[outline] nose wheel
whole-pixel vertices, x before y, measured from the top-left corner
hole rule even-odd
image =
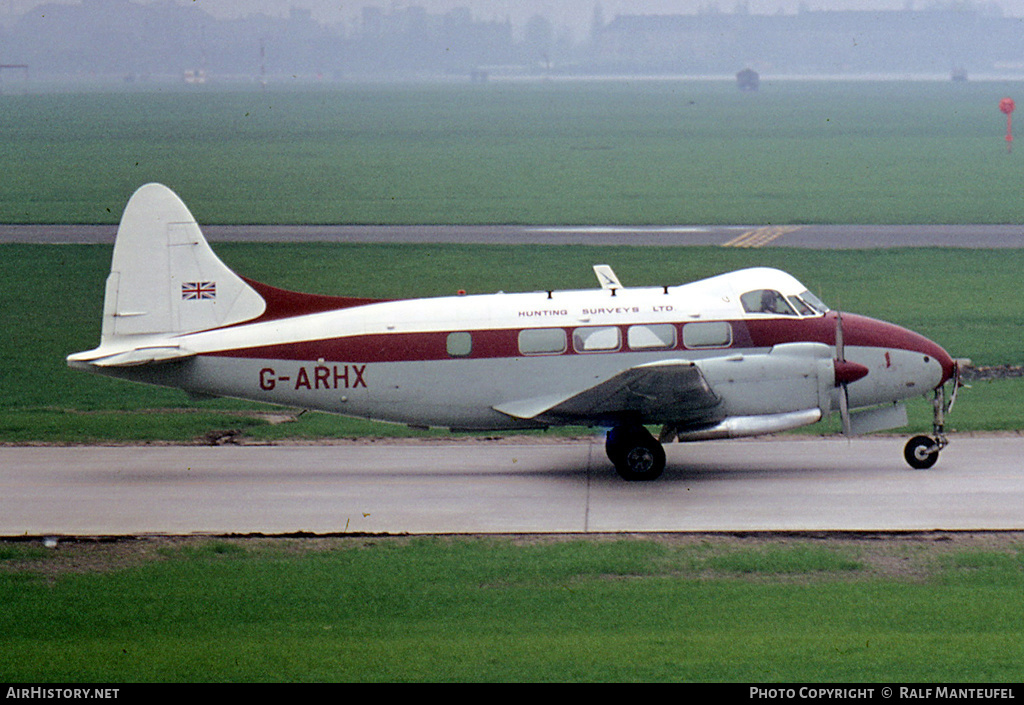
[[[659,441],[653,437],[647,429],[640,425],[624,425],[615,427],[608,431],[606,438],[606,452],[622,479],[633,481],[648,481],[653,480],[662,475],[666,462],[664,449]]]
[[[944,430],[944,416],[951,408],[956,396],[957,388],[960,384],[959,377],[959,368],[955,374],[953,392],[948,404],[945,398],[945,390],[944,385],[936,389],[933,404],[934,413],[933,426],[933,435],[929,437],[922,435],[912,437],[907,443],[904,449],[904,455],[906,462],[914,469],[928,469],[935,465],[939,457],[939,453],[948,443]]]
[[[908,464],[915,469],[929,469],[938,461],[939,452],[946,442],[944,438],[933,438],[922,435],[910,439],[904,449],[904,456]]]

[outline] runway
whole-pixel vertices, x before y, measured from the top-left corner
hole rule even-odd
[[[605,457],[601,439],[574,441],[486,441],[348,443],[333,445],[68,447],[0,447],[0,536],[94,536],[223,534],[360,533],[401,534],[602,532],[895,531],[1024,529],[1024,459],[1017,436],[954,437],[933,470],[910,470],[901,459],[903,438],[769,438],[667,446],[668,466],[662,478],[649,484],[620,481]]]
[[[717,246],[743,248],[786,247],[829,249],[870,249],[900,247],[954,247],[991,249],[1024,247],[1024,225],[843,225],[629,226],[527,226],[505,225],[483,226],[282,226],[200,225],[210,242],[305,242],[441,244],[677,246]],[[71,244],[112,244],[116,233],[115,225],[0,225],[0,243]]]

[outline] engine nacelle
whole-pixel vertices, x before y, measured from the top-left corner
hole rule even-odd
[[[836,383],[836,370],[831,347],[821,343],[790,343],[774,346],[767,354],[744,354],[695,362],[710,386],[726,401],[725,416],[747,416],[774,415],[817,408],[823,416],[833,411],[833,395]]]

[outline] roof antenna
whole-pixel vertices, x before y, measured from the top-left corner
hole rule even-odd
[[[603,289],[612,289],[614,294],[614,289],[623,287],[613,270],[609,265],[594,265],[593,269]]]

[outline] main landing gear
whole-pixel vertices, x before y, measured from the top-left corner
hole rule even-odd
[[[665,468],[666,458],[664,449],[659,441],[653,437],[649,431],[640,424],[617,426],[609,430],[606,437],[606,452],[622,479],[633,481],[649,481],[658,478]]]
[[[918,435],[911,438],[905,446],[904,452],[905,461],[914,469],[928,469],[935,465],[939,457],[939,453],[948,443],[944,430],[944,422],[945,414],[949,412],[955,400],[957,390],[960,385],[959,368],[957,368],[953,384],[953,390],[948,403],[946,402],[944,385],[936,389],[933,401],[934,416],[933,421],[933,436]]]

